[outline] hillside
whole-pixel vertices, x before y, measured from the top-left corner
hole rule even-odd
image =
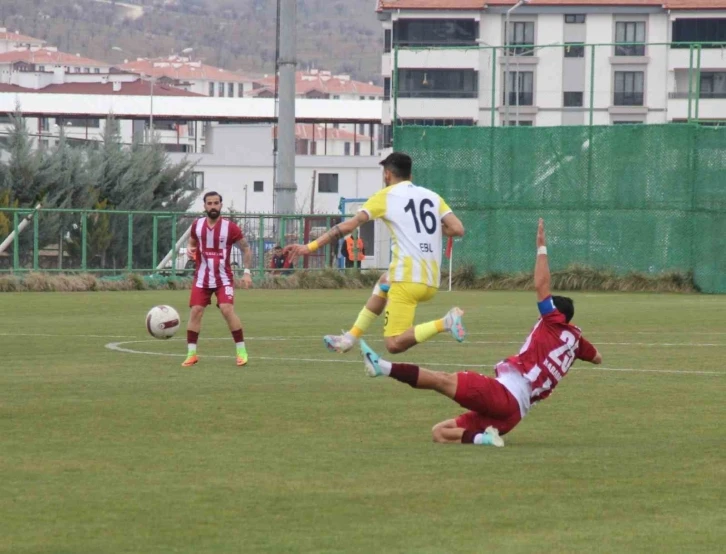
[[[62,50],[116,63],[128,58],[165,55],[191,47],[195,58],[202,58],[206,63],[230,69],[257,72],[271,72],[274,67],[275,51],[276,5],[274,0],[105,0],[1,0],[0,5],[0,25],[47,41]],[[375,12],[375,0],[298,0],[298,47],[300,68],[311,66],[352,74],[356,79],[380,82],[380,55],[382,48],[382,33]],[[123,53],[112,50],[112,46],[123,48]]]

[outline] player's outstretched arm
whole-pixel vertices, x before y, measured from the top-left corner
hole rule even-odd
[[[454,212],[450,212],[442,218],[442,231],[445,236],[450,237],[460,237],[464,236],[465,230],[463,225],[459,218],[452,213]]]
[[[534,282],[537,293],[538,302],[543,301],[551,295],[550,288],[550,282],[551,278],[548,263],[546,241],[543,218],[539,218],[536,242],[537,250],[536,261],[534,275]]]
[[[602,355],[601,355],[598,350],[595,356],[591,361],[592,364],[599,365],[603,362]]]
[[[245,267],[243,277],[243,283],[246,288],[250,288],[252,285],[251,273],[250,269],[253,263],[252,258],[252,251],[246,239],[242,237],[237,243],[243,254],[243,262]]]
[[[293,258],[307,255],[323,247],[348,235],[365,223],[370,219],[368,214],[364,211],[359,211],[355,216],[333,227],[317,239],[312,241],[306,245],[290,245],[285,248],[285,252],[292,254]]]

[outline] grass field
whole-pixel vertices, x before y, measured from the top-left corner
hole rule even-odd
[[[385,379],[367,379],[357,354],[337,356],[324,350],[320,336],[349,326],[367,295],[366,291],[241,291],[237,298],[251,358],[248,368],[234,367],[232,342],[216,310],[209,310],[200,341],[200,365],[182,370],[183,330],[174,341],[156,341],[145,335],[144,314],[154,304],[169,303],[187,317],[187,292],[0,294],[2,365],[0,372],[0,553],[293,553],[658,552],[723,552],[726,535],[726,368],[726,296],[576,294],[577,322],[605,356],[601,368],[577,363],[552,397],[535,408],[507,440],[505,449],[432,444],[431,425],[463,411],[448,399]],[[440,337],[397,358],[451,371],[472,367],[488,373],[495,362],[517,350],[537,317],[533,293],[455,293],[443,293],[418,311],[419,321],[436,317],[455,303],[464,307],[471,340],[461,345]],[[381,346],[379,322],[370,332],[373,346]],[[142,354],[107,349],[110,342]]]

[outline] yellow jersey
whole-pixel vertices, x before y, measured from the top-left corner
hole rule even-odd
[[[391,259],[389,270],[389,278],[391,282],[421,283],[433,287],[438,287],[440,283],[440,271],[442,252],[442,228],[441,219],[452,211],[444,200],[434,192],[416,185],[409,181],[405,181],[381,190],[368,199],[359,211],[365,211],[371,220],[382,218],[392,234]]]

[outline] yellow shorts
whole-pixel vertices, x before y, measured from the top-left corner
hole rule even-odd
[[[439,289],[419,283],[413,283],[393,282],[390,287],[385,314],[384,337],[391,337],[400,335],[413,326],[417,305],[421,302],[426,302],[433,298]]]

